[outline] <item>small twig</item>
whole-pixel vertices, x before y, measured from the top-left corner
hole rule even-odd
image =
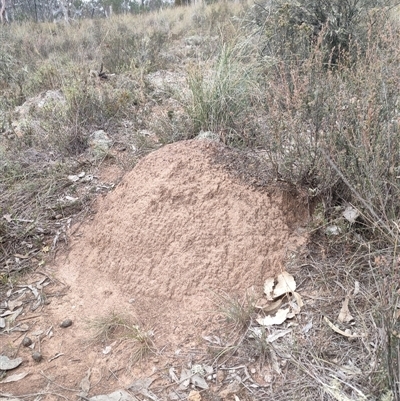
[[[116,375],[112,370],[108,368],[108,369],[111,374],[111,375],[110,374],[107,380],[109,380],[112,374],[113,377],[114,375],[114,377],[118,382],[119,380],[119,379]]]
[[[32,319],[34,318],[41,317],[41,315],[35,315],[33,316],[27,317],[19,319],[18,320],[19,322]]]
[[[50,362],[58,358],[59,358],[59,357],[64,355],[64,353],[59,353],[54,356],[55,357],[50,358],[48,362]]]

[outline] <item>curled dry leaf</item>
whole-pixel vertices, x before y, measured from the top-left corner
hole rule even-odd
[[[266,301],[268,300],[262,299],[258,301],[257,302],[255,306],[257,309],[261,309],[263,312],[268,313],[272,313],[279,309],[283,302],[283,300],[282,298],[275,301],[270,302]]]
[[[291,301],[289,303],[291,308],[294,315],[298,314],[301,312],[301,308],[305,305],[304,304],[301,297],[299,293],[295,292],[293,292]]]
[[[265,281],[264,286],[264,292],[266,295],[268,300],[272,301],[281,296],[285,294],[294,292],[296,289],[296,283],[293,276],[287,272],[283,272],[275,278],[269,278]]]
[[[300,313],[304,304],[299,293],[295,292],[296,284],[293,276],[286,272],[284,272],[277,276],[275,280],[270,279],[266,280],[264,288],[268,300],[259,300],[255,307],[270,315],[271,316],[259,317],[256,321],[263,326],[269,326],[282,324],[286,319],[291,318]],[[275,286],[271,285],[273,282]]]
[[[359,338],[363,336],[361,335],[353,334],[348,330],[344,331],[335,326],[327,317],[324,317],[325,322],[337,333],[342,335],[348,338]]]
[[[285,294],[290,292],[294,292],[296,289],[296,283],[293,276],[291,275],[287,272],[284,272],[277,276],[277,283],[274,289],[273,294],[274,298],[277,298]]]
[[[265,281],[264,286],[264,292],[266,295],[268,300],[272,301],[274,299],[272,295],[275,282],[274,278],[269,278]]]
[[[263,318],[259,318],[255,320],[261,325],[264,326],[269,326],[282,324],[287,318],[288,315],[290,311],[289,307],[284,309],[281,309],[277,311],[277,313],[273,316],[267,316]]]
[[[344,301],[338,317],[338,321],[344,323],[348,323],[354,320],[353,316],[350,313],[348,306],[349,301],[349,297],[347,296]]]

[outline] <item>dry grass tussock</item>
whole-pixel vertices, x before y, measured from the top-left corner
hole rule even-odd
[[[114,342],[114,348],[123,347],[130,351],[130,360],[131,364],[140,362],[150,354],[157,352],[153,340],[154,334],[153,330],[147,330],[140,325],[132,321],[132,317],[113,311],[105,315],[87,321],[87,325],[92,334],[91,342],[101,343],[106,346]]]
[[[129,170],[142,155],[168,142],[195,137],[201,131],[211,131],[223,142],[256,159],[274,175],[274,182],[308,200],[314,216],[310,226],[311,240],[307,255],[287,264],[292,273],[303,279],[300,290],[309,299],[290,336],[278,340],[279,347],[247,335],[255,316],[250,300],[228,302],[229,328],[237,335],[228,343],[230,352],[216,350],[218,357],[245,358],[280,367],[279,378],[261,391],[251,393],[253,399],[277,398],[284,400],[332,399],[337,400],[400,400],[398,303],[399,263],[398,253],[400,198],[400,118],[399,101],[400,63],[398,11],[388,3],[378,2],[302,1],[294,4],[277,0],[253,4],[222,4],[170,9],[139,17],[117,16],[108,20],[77,21],[68,26],[61,24],[27,24],[5,26],[0,35],[0,263],[2,291],[14,283],[16,273],[43,265],[49,252],[62,242],[71,217],[89,208],[94,195],[106,188],[93,182],[84,188],[67,177],[82,171],[92,175],[103,163],[117,163]],[[50,89],[62,97],[41,107],[32,101],[22,118],[16,107]],[[100,129],[107,131],[111,145],[100,157],[90,147],[91,134]],[[353,321],[344,325],[336,322],[340,307],[347,296]],[[332,330],[324,318],[361,335],[351,340]],[[342,214],[349,205],[358,213],[356,220],[350,222]],[[107,80],[88,72],[99,71],[103,64]],[[308,333],[301,329],[311,320],[312,328]],[[106,327],[124,327],[118,321]]]

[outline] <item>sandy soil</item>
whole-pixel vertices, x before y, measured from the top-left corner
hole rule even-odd
[[[29,333],[42,332],[33,338],[45,358],[39,363],[32,361],[29,348],[19,347],[17,355],[25,360],[19,370],[31,373],[22,381],[0,385],[2,391],[17,395],[46,392],[42,400],[75,399],[87,371],[91,368],[90,395],[103,394],[128,386],[135,379],[157,373],[162,386],[163,374],[168,366],[183,365],[199,356],[196,350],[204,349],[203,336],[210,334],[220,322],[215,306],[221,293],[243,296],[249,290],[261,294],[264,280],[283,270],[286,258],[305,244],[306,239],[301,233],[301,226],[307,221],[307,210],[276,189],[257,189],[236,178],[213,160],[215,153],[227,151],[215,142],[194,140],[166,146],[142,159],[132,171],[126,175],[114,191],[98,201],[95,215],[80,226],[72,226],[69,251],[58,256],[54,265],[41,270],[55,279],[49,295],[50,303],[39,313],[21,316],[29,323]],[[92,336],[87,322],[112,312],[127,314],[145,330],[153,330],[157,353],[142,364],[130,364],[131,342],[88,343]],[[1,352],[14,356],[22,337],[14,334],[7,340],[2,336]],[[72,319],[73,326],[63,329],[58,325],[66,318]],[[102,352],[106,345],[112,345],[111,352],[106,355]],[[32,282],[40,278],[33,275]]]

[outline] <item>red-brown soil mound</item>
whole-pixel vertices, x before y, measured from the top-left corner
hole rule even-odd
[[[212,162],[212,155],[219,145],[203,141],[188,141],[166,146],[143,159],[123,180],[116,190],[101,201],[95,219],[83,228],[81,235],[72,245],[68,263],[64,268],[64,279],[72,285],[84,285],[84,291],[96,292],[100,271],[113,285],[109,292],[118,292],[121,300],[130,300],[137,316],[155,326],[164,326],[163,332],[172,326],[177,329],[188,326],[196,312],[211,308],[209,298],[213,297],[213,292],[224,291],[229,294],[242,294],[252,286],[261,287],[264,279],[282,270],[282,264],[288,251],[296,247],[303,239],[297,235],[293,227],[288,227],[286,215],[289,205],[287,197],[275,191],[271,193],[255,189],[240,182]],[[86,309],[86,313],[91,315],[95,311]],[[71,282],[71,277],[76,277],[76,281]]]
[[[154,330],[154,342],[160,353],[157,360],[150,360],[144,370],[162,369],[176,357],[191,358],[188,354],[202,342],[202,335],[210,335],[216,327],[216,294],[243,295],[252,287],[261,294],[264,280],[280,272],[289,253],[304,244],[305,239],[297,229],[306,220],[307,211],[288,196],[276,190],[257,189],[236,178],[214,160],[229,150],[213,142],[193,140],[166,146],[142,159],[132,171],[126,175],[116,189],[98,202],[97,211],[92,220],[73,230],[69,252],[58,257],[53,275],[69,286],[63,297],[53,297],[40,316],[30,317],[30,333],[37,331],[42,332],[41,351],[45,357],[40,364],[33,362],[28,349],[21,349],[18,355],[24,358],[24,366],[30,373],[29,380],[8,385],[7,391],[20,394],[32,392],[53,382],[66,388],[78,389],[89,367],[92,367],[92,381],[98,385],[90,391],[92,395],[127,387],[136,375],[147,374],[142,371],[128,369],[130,354],[128,343],[112,343],[112,353],[104,355],[104,344],[89,345],[83,341],[92,338],[87,325],[87,320],[106,316],[112,311],[130,315],[146,328]],[[73,325],[67,329],[60,328],[59,323],[67,318],[72,319]]]

